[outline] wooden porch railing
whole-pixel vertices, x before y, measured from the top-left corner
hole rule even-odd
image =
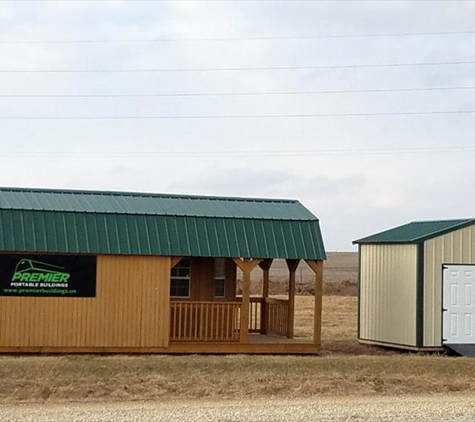
[[[250,297],[249,316],[249,328],[248,326],[249,333],[262,333],[262,328],[263,315],[262,313],[264,309],[263,304],[265,298],[259,297]],[[242,303],[242,297],[239,296],[235,299],[240,303]]]
[[[284,336],[288,336],[289,316],[289,301],[282,299],[271,299],[267,298],[267,333],[279,335]]]
[[[236,302],[203,302],[171,301],[170,341],[177,342],[239,342],[240,319],[242,300],[239,296]],[[289,332],[289,301],[282,299],[266,299],[259,297],[250,297],[248,333],[273,334],[283,336],[287,336]]]
[[[267,300],[261,297],[251,297],[250,300],[249,333],[274,334],[284,336],[288,336],[289,332],[289,300],[285,299],[275,299],[267,298]],[[238,296],[237,300],[241,303],[242,298]]]
[[[178,301],[171,302],[170,335],[170,341],[183,342],[235,342],[239,341],[239,328],[241,303],[237,302],[193,302]]]
[[[261,333],[262,327],[262,314],[263,308],[262,304],[264,299],[260,297],[250,297],[250,306],[249,329],[249,333]]]

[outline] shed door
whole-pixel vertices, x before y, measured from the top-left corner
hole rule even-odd
[[[475,265],[446,265],[443,270],[443,343],[448,345],[453,344],[475,344]]]

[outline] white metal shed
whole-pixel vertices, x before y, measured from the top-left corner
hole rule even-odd
[[[445,346],[464,354],[471,354],[475,347],[475,219],[461,219],[459,220],[421,221],[413,222],[352,242],[359,245],[358,338],[361,343],[365,343],[418,350],[438,350]]]

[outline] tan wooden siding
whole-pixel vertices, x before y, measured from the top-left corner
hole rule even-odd
[[[442,314],[442,264],[475,264],[475,226],[471,226],[460,230],[455,231],[439,237],[426,241],[424,247],[424,346],[431,347],[440,347],[442,344],[442,334],[441,330]]]
[[[416,345],[416,291],[417,269],[417,245],[361,245],[360,310],[360,339],[394,344],[409,345]]]
[[[0,297],[0,348],[52,348],[73,349],[104,348],[127,348],[168,347],[170,308],[169,297],[170,257],[98,256],[97,262],[97,290],[95,298],[15,297]]]

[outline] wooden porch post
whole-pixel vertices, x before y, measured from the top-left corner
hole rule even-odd
[[[321,336],[322,314],[322,305],[323,283],[323,260],[312,261],[314,260],[308,260],[306,261],[315,274],[315,300],[314,323],[314,345],[321,346]]]
[[[235,258],[233,260],[243,273],[242,296],[242,300],[240,322],[240,343],[247,343],[249,339],[249,323],[250,301],[250,291],[251,271],[262,261],[259,259],[244,258],[243,260]]]
[[[294,334],[294,325],[295,303],[295,274],[300,260],[296,259],[288,259],[286,260],[289,271],[289,294],[288,317],[287,338],[293,338]]]
[[[267,259],[262,261],[259,265],[263,272],[262,296],[261,307],[260,326],[261,324],[260,334],[267,334],[267,301],[269,294],[269,272],[271,265],[273,261],[272,259]]]
[[[241,319],[240,326],[240,343],[247,343],[248,341],[249,318],[250,296],[250,279],[251,271],[249,267],[249,258],[244,260],[245,265],[243,271],[242,297]]]

